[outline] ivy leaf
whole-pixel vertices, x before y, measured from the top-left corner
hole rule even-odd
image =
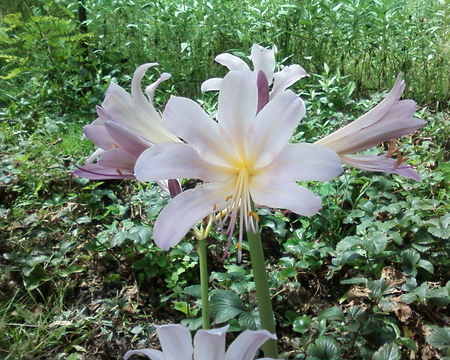
[[[212,295],[210,301],[211,312],[215,317],[215,323],[223,323],[246,311],[245,307],[242,301],[236,293],[232,291],[228,290],[216,290]]]
[[[399,360],[400,358],[400,353],[399,349],[397,345],[393,343],[388,343],[390,344],[384,344],[378,351],[373,354],[372,360]]]

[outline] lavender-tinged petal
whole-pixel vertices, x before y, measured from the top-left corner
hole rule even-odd
[[[99,148],[95,150],[93,154],[87,158],[85,162],[86,164],[90,164],[94,162],[95,159],[105,152],[105,150]]]
[[[162,349],[164,356],[164,360],[192,360],[193,351],[192,338],[189,329],[181,325],[175,324],[156,326],[156,329],[158,336]]]
[[[260,70],[257,74],[257,80],[258,98],[258,102],[257,113],[259,113],[265,105],[266,106],[269,101],[269,85],[265,74],[261,71]]]
[[[211,91],[215,91],[220,90],[221,84],[223,80],[222,78],[212,78],[203,82],[201,86],[201,91],[204,92]]]
[[[113,121],[105,121],[105,127],[111,136],[119,146],[137,158],[144,151],[153,145],[151,142],[120,124]]]
[[[393,173],[413,179],[420,182],[420,176],[416,170],[412,167],[404,163],[399,164],[396,160],[391,158],[387,158],[383,155],[374,156],[366,155],[345,155],[340,157],[342,162],[348,165],[359,169],[371,171],[376,172],[384,172]]]
[[[304,77],[308,76],[307,72],[299,65],[295,64],[283,68],[280,72],[275,73],[274,78],[274,85],[272,90],[270,94],[270,99],[272,99],[284,91],[290,86],[296,82]]]
[[[157,350],[151,349],[142,349],[140,350],[135,350],[127,351],[123,359],[125,360],[129,359],[132,355],[139,355],[139,354],[147,356],[149,359],[154,360],[167,360],[167,359],[162,352]]]
[[[250,186],[251,197],[256,204],[273,208],[277,208],[286,209],[300,215],[311,216],[316,214],[322,207],[321,199],[315,195],[309,190],[300,186],[293,181],[288,181],[278,177],[277,174],[270,174],[266,173],[263,175],[253,177]]]
[[[236,56],[227,53],[223,53],[216,56],[215,61],[222,65],[227,67],[230,71],[237,70],[243,70],[250,71],[250,69],[248,65],[243,60]]]
[[[267,340],[271,339],[276,340],[276,336],[271,334],[265,330],[254,331],[246,330],[237,337],[234,341],[229,347],[224,360],[253,360],[257,351],[261,345],[263,345]]]
[[[153,103],[154,95],[154,93],[158,85],[164,81],[165,81],[171,78],[171,74],[167,73],[162,73],[160,78],[155,82],[148,86],[147,87],[145,91],[146,94],[150,103]],[[159,114],[158,117],[159,119]]]
[[[226,181],[231,177],[232,173],[230,169],[224,168],[210,164],[203,159],[198,152],[188,145],[183,143],[168,142],[156,145],[143,152],[137,161],[135,167],[135,175],[138,180],[143,181],[150,181],[165,180],[177,178],[187,178],[200,179],[204,181]]]
[[[172,96],[167,103],[163,116],[163,122],[167,129],[180,137],[203,156],[205,160],[218,165],[227,165],[230,161],[228,151],[226,144],[231,143],[227,135],[216,122],[211,119],[201,108],[198,104],[191,100],[186,98]]]
[[[218,183],[210,183],[202,185],[198,185],[195,189],[184,191],[173,199],[168,204],[161,212],[155,223],[154,228],[153,235],[155,243],[162,249],[167,250],[171,247],[177,245],[190,229],[208,215],[214,211],[221,211],[227,206],[226,197],[232,193],[233,187]]]
[[[257,110],[258,95],[257,88],[256,73],[248,71],[231,71],[224,78],[218,100],[218,118],[219,124],[223,127],[224,131],[234,143],[234,150],[239,157],[244,156],[245,152],[244,145],[247,141],[246,137],[249,126],[254,123]]]
[[[287,91],[282,94],[267,104],[259,113],[247,131],[247,136],[244,140],[247,147],[247,155],[249,159],[255,162],[254,167],[257,168],[264,167],[274,160],[279,153],[288,142],[291,137],[294,130],[298,125],[305,112],[305,107],[303,102],[297,95],[290,91]]]
[[[105,126],[99,126],[90,124],[92,125],[87,125],[83,127],[83,131],[86,137],[92,141],[95,145],[104,150],[107,150],[118,146],[118,145],[111,136],[108,132]]]
[[[262,168],[257,171],[262,177],[266,173],[274,177],[276,176],[287,180],[298,181],[328,181],[333,179],[339,175],[342,171],[341,161],[339,157],[335,152],[328,148],[323,146],[303,143],[304,144],[294,144],[285,146],[281,151],[275,160],[266,167]]]
[[[273,49],[267,49],[254,43],[251,50],[251,58],[254,66],[254,70],[257,74],[260,70],[266,75],[267,81],[270,86],[274,75],[275,61],[275,54]]]
[[[221,328],[209,330],[198,330],[194,338],[194,360],[224,360],[225,356],[225,351],[226,333],[229,326],[226,326]]]

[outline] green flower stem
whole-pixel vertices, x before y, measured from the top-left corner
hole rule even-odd
[[[251,261],[255,283],[257,302],[261,324],[261,328],[275,335],[275,324],[269,289],[268,279],[265,266],[265,262],[261,239],[259,232],[255,234],[251,231],[247,231],[247,238],[249,245]],[[270,339],[262,346],[264,351],[264,357],[275,359],[278,359],[278,350],[276,340]]]
[[[203,329],[206,330],[210,329],[210,317],[209,294],[209,279],[207,267],[206,248],[206,240],[205,239],[201,240],[198,240],[198,248],[200,271],[201,294],[202,304],[202,319]]]

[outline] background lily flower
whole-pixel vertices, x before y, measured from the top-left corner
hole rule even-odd
[[[191,190],[185,191],[172,200],[161,212],[154,226],[154,239],[157,245],[166,250],[177,244],[191,228],[210,213],[224,211],[222,225],[229,223],[228,231],[231,237],[239,214],[240,229],[239,238],[241,242],[243,227],[256,233],[258,216],[251,209],[252,202],[263,206],[287,209],[301,215],[312,215],[321,209],[321,200],[310,191],[298,185],[295,181],[324,181],[334,179],[342,170],[339,158],[335,152],[323,146],[312,144],[300,144],[286,145],[305,112],[304,102],[291,91],[285,91],[268,103],[261,111],[257,113],[258,94],[255,71],[232,71],[224,77],[218,100],[218,123],[210,118],[197,103],[185,98],[177,97],[170,98],[163,114],[163,122],[168,129],[183,139],[187,143],[169,142],[156,145],[145,151],[136,162],[136,179],[143,181],[152,181],[176,178],[195,178],[205,182]]]
[[[133,350],[126,353],[123,360],[129,359],[133,354],[141,354],[146,356],[152,360],[253,360],[259,347],[269,339],[276,339],[276,336],[264,330],[254,331],[247,330],[238,336],[225,352],[226,333],[229,326],[210,330],[199,330],[194,337],[193,344],[190,331],[186,327],[177,324],[156,326],[156,330],[161,344],[162,351],[151,349]],[[258,360],[271,360],[267,358]]]
[[[74,170],[74,174],[81,177],[98,180],[134,178],[134,165],[140,154],[155,143],[170,141],[180,141],[177,137],[169,132],[162,124],[160,116],[152,105],[154,92],[158,84],[170,78],[170,74],[165,73],[154,83],[147,87],[146,91],[147,99],[141,91],[141,81],[143,76],[148,68],[158,65],[157,63],[149,63],[140,66],[134,73],[131,85],[131,95],[115,83],[111,83],[107,91],[102,107],[97,107],[98,118],[90,125],[85,126],[83,130],[86,137],[93,141],[99,147],[86,161],[86,166]],[[95,164],[94,161],[97,157],[101,157]]]
[[[275,60],[275,51],[272,49],[267,49],[256,44],[255,43],[252,47],[250,56],[256,73],[261,71],[266,75],[268,87],[273,83],[273,87],[269,94],[269,98],[272,99],[297,81],[306,76],[308,76],[305,70],[300,66],[296,64],[284,67],[281,71],[274,73],[276,63]],[[231,54],[225,53],[216,56],[215,61],[227,67],[230,71],[237,70],[241,70],[250,71],[249,66],[240,58]],[[201,87],[202,92],[215,90],[219,90],[223,79],[221,78],[213,78],[205,81]]]
[[[401,158],[396,160],[383,155],[379,156],[359,155],[348,155],[363,151],[389,140],[411,133],[425,125],[425,121],[413,117],[416,107],[416,103],[412,100],[399,100],[405,88],[405,83],[399,74],[393,88],[384,100],[370,111],[346,126],[318,141],[316,143],[330,148],[336,152],[340,157],[342,162],[350,166],[365,170],[380,172],[387,172],[399,174],[413,179],[420,180],[418,173],[410,166],[401,162]]]

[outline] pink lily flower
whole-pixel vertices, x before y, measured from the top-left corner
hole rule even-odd
[[[375,156],[365,155],[350,155],[363,151],[387,141],[412,133],[426,124],[423,120],[413,117],[416,107],[416,103],[412,100],[399,100],[405,88],[405,83],[399,74],[396,80],[394,87],[383,101],[367,113],[351,123],[320,140],[315,143],[325,146],[335,151],[339,156],[342,162],[352,167],[370,171],[395,173],[416,180],[420,180],[419,174],[410,166],[402,162],[402,156],[397,159],[389,158],[391,154]]]
[[[275,58],[275,51],[272,49],[267,49],[256,44],[255,43],[252,47],[250,56],[256,73],[262,71],[266,76],[268,87],[273,83],[273,87],[269,94],[269,101],[279,94],[280,94],[297,81],[308,75],[302,67],[296,64],[284,67],[281,71],[275,73],[274,71],[276,63]],[[237,70],[241,70],[250,71],[249,66],[240,58],[231,54],[225,53],[216,56],[215,61],[227,67],[230,71]],[[221,78],[212,78],[205,81],[201,87],[202,92],[211,91],[220,89],[223,79]]]
[[[226,333],[229,326],[210,330],[200,330],[196,332],[193,340],[190,332],[186,327],[176,324],[157,326],[155,327],[161,344],[162,351],[153,349],[132,350],[127,352],[124,357],[124,360],[129,359],[132,355],[137,354],[145,355],[152,360],[253,360],[259,347],[269,339],[276,339],[276,336],[271,334],[265,330],[252,331],[248,330],[239,335],[225,352]],[[262,358],[258,360],[272,360],[268,358]]]
[[[176,178],[191,178],[204,181],[194,189],[185,191],[170,201],[160,214],[155,223],[153,235],[156,245],[166,250],[178,243],[192,227],[208,215],[215,212],[221,212],[219,227],[227,227],[228,236],[233,236],[236,221],[239,217],[239,242],[242,242],[244,224],[247,231],[256,232],[258,227],[258,215],[252,211],[252,203],[267,207],[287,209],[301,215],[313,215],[321,209],[321,200],[310,191],[298,185],[296,181],[325,181],[333,179],[342,171],[340,160],[335,152],[324,146],[313,144],[287,144],[305,112],[304,102],[292,91],[286,90],[278,95],[258,112],[258,90],[255,71],[231,71],[225,77],[221,85],[218,102],[218,122],[210,118],[197,103],[185,98],[170,97],[163,114],[163,121],[168,130],[182,138],[187,143],[169,142],[156,145],[144,151],[136,163],[135,172],[137,180],[148,181]]]
[[[95,143],[99,147],[86,161],[86,165],[73,171],[75,175],[94,180],[117,179],[134,179],[134,165],[142,152],[155,144],[170,141],[180,141],[177,137],[169,132],[162,124],[161,117],[152,105],[155,88],[162,82],[170,78],[170,74],[165,73],[155,82],[146,88],[147,99],[141,91],[141,81],[143,76],[148,68],[158,65],[157,63],[149,63],[140,66],[134,73],[131,85],[131,96],[124,89],[115,83],[111,83],[107,91],[102,107],[97,107],[98,118],[90,125],[84,127],[84,135]],[[93,161],[99,157],[97,163]]]

